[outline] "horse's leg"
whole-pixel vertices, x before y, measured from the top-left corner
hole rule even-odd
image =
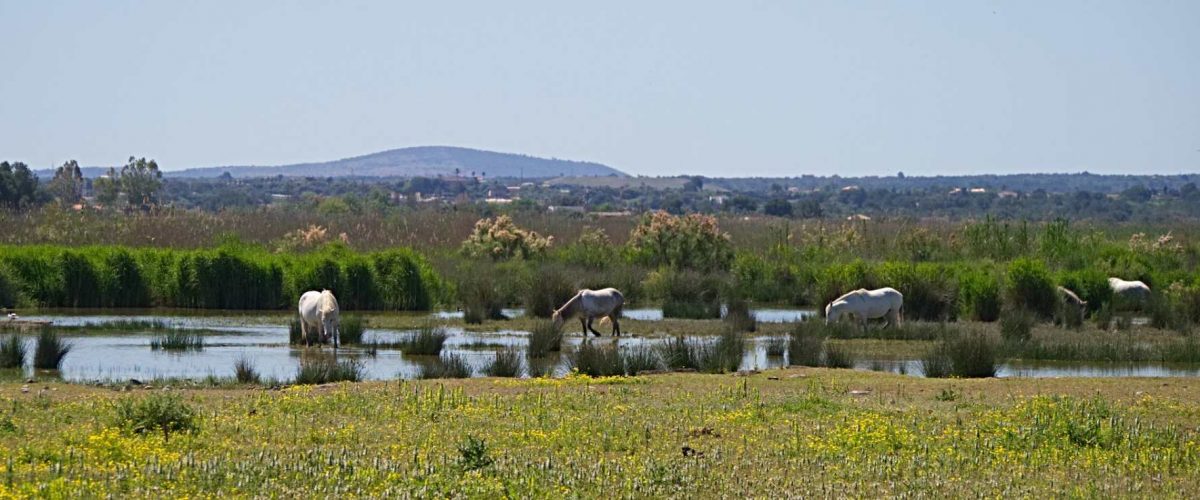
[[[598,337],[603,336],[599,332],[595,330],[592,324],[594,319],[592,316],[588,316],[586,325],[588,330]],[[585,334],[586,336],[586,331]]]
[[[618,320],[614,317],[609,317],[613,325],[613,336],[620,336],[621,332]]]
[[[301,325],[302,335],[305,347],[309,347],[309,340],[307,328],[307,323],[302,317],[301,321]]]
[[[583,327],[583,335],[585,339],[588,337],[588,332],[587,317],[585,316],[581,316],[580,318],[582,329]]]

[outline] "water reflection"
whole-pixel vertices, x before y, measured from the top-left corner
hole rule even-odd
[[[44,317],[62,325],[73,325],[120,320],[163,321],[173,326],[204,331],[204,348],[198,351],[180,352],[151,350],[150,343],[156,334],[136,330],[84,335],[63,334],[73,348],[64,360],[61,372],[63,379],[74,381],[180,378],[232,377],[235,362],[241,358],[249,359],[263,378],[285,381],[295,377],[304,348],[289,345],[287,326],[264,324],[262,316],[154,316],[53,315]],[[563,352],[532,362],[525,358],[528,332],[513,330],[483,333],[469,332],[449,326],[442,354],[459,356],[469,367],[473,376],[481,376],[500,350],[514,348],[521,354],[523,365],[536,373],[550,371],[557,376],[570,370],[569,357],[584,341],[581,336],[569,334],[564,339]],[[1152,363],[1033,362],[1011,361],[999,366],[997,377],[1200,377],[1200,365]],[[338,356],[361,360],[366,379],[415,378],[420,373],[422,365],[439,362],[435,357],[405,355],[399,348],[350,346],[338,350]],[[741,365],[742,370],[765,370],[788,366],[785,337],[749,337]],[[860,369],[922,376],[920,361],[913,359],[858,359],[853,367]],[[621,349],[656,346],[669,340],[665,338],[606,337],[588,339],[594,344],[613,345]],[[412,336],[415,331],[392,329],[368,329],[364,336],[365,342],[392,346]],[[775,310],[781,312],[765,314],[767,318],[787,318],[797,311]],[[714,341],[711,336],[691,340],[702,342]],[[26,335],[27,342],[32,350],[33,337]]]

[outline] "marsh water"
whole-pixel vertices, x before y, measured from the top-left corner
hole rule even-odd
[[[127,329],[103,328],[60,331],[72,348],[62,364],[61,377],[71,381],[100,381],[149,380],[169,378],[194,379],[232,377],[234,364],[240,359],[248,359],[263,378],[284,381],[294,378],[302,356],[333,351],[327,347],[307,349],[290,345],[286,315],[238,314],[225,313],[207,314],[188,313],[109,315],[61,313],[31,314],[23,319],[52,321],[57,326],[83,326],[119,321],[154,322],[176,328],[195,331],[204,337],[203,349],[184,351],[151,350],[150,343],[161,333],[135,327]],[[1200,364],[1011,361],[1000,365],[997,377],[1200,377]],[[467,362],[475,376],[480,376],[499,350],[513,346],[524,355],[528,332],[511,330],[481,333],[450,327],[442,355],[455,354]],[[367,379],[415,378],[423,366],[439,362],[436,356],[412,356],[395,349],[349,346],[338,350],[338,356],[360,360]],[[750,335],[741,364],[742,370],[762,370],[788,366],[787,356],[770,354],[785,339]],[[923,373],[918,359],[859,359],[854,368],[919,376]],[[579,335],[566,334],[562,351],[545,360],[557,375],[570,370],[569,356],[584,340]],[[653,346],[666,341],[663,337],[605,337],[588,339],[588,343],[614,344],[621,348]],[[367,328],[363,343],[400,341],[414,334],[411,330]],[[809,310],[763,309],[756,311],[760,321],[791,321],[813,313]],[[654,322],[654,309],[626,311],[627,316]],[[26,335],[31,350],[34,335]],[[454,313],[433,313],[445,318]],[[696,341],[712,341],[710,336]]]

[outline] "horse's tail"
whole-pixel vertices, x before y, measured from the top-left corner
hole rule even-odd
[[[608,322],[612,321],[612,318],[617,318],[618,320],[621,316],[623,307],[623,304],[616,307],[607,315],[601,319],[601,326]]]

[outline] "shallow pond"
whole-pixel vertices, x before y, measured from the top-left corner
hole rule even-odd
[[[815,309],[763,308],[752,308],[751,311],[757,320],[766,323],[773,323],[794,322],[817,314]],[[664,319],[662,308],[629,308],[623,310],[621,317],[642,321],[660,321]],[[462,311],[439,311],[431,314],[435,317],[441,319],[460,319],[464,316]],[[524,315],[524,308],[502,308],[502,313],[510,319]],[[724,314],[724,307],[721,313]]]
[[[204,338],[204,348],[194,351],[171,351],[151,350],[150,343],[159,335],[144,328],[94,330],[90,333],[68,330],[61,333],[72,346],[62,365],[61,376],[69,381],[117,381],[137,379],[232,377],[234,364],[240,359],[248,359],[263,378],[287,381],[295,376],[302,356],[332,351],[329,347],[308,349],[288,345],[287,315],[264,315],[260,313],[243,315],[64,315],[60,314],[30,315],[26,318],[52,320],[56,325],[73,326],[119,321],[153,322],[201,332]],[[1000,365],[997,375],[1001,377],[1102,377],[1125,376],[1158,377],[1200,377],[1200,366],[1157,363],[1039,362],[1013,361]],[[480,376],[499,350],[513,346],[524,356],[528,333],[523,331],[471,332],[451,327],[442,355],[459,355],[471,368],[474,375]],[[438,363],[438,357],[407,355],[396,349],[380,348],[373,352],[364,347],[354,346],[339,349],[338,356],[361,361],[367,379],[413,378],[419,374],[423,365]],[[770,355],[772,344],[779,350],[783,338],[749,337],[741,366],[743,370],[779,368],[788,364],[787,355]],[[908,359],[860,359],[855,362],[855,369],[893,372],[919,376],[922,372],[919,361]],[[582,337],[568,332],[564,340],[563,352],[547,359],[556,375],[569,371],[569,357],[583,341]],[[621,348],[658,345],[669,340],[665,338],[605,337],[587,340],[596,344],[614,344]],[[367,329],[363,342],[396,342],[412,335],[412,331]],[[25,334],[28,347],[33,349],[33,335]],[[787,317],[787,309],[780,312],[772,318]],[[702,342],[714,341],[712,337],[693,339]]]

